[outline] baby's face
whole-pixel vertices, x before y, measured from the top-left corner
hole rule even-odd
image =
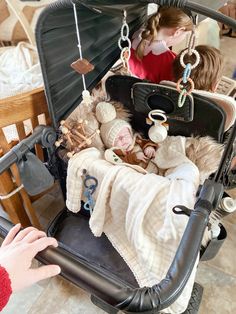
[[[132,144],[133,142],[133,138],[129,128],[127,127],[125,127],[121,129],[117,135],[117,136],[114,142],[114,146],[117,147],[124,148],[122,149],[128,150]]]

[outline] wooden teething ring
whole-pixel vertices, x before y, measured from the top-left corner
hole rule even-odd
[[[188,95],[191,94],[194,89],[194,82],[191,78],[187,78],[188,83],[189,82],[191,87],[190,88],[184,95]],[[183,85],[182,87],[181,83],[183,80],[183,78],[181,78],[177,81],[177,85],[176,88],[180,94],[181,92],[182,94],[183,89]]]

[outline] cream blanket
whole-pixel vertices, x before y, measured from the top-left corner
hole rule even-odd
[[[99,185],[95,194],[96,204],[90,220],[90,228],[95,236],[100,236],[103,231],[131,269],[140,286],[152,286],[164,278],[172,261],[186,225],[188,221],[188,217],[181,215],[175,215],[172,211],[173,206],[181,204],[193,209],[195,197],[199,182],[199,173],[197,168],[185,155],[185,138],[180,137],[168,137],[158,150],[155,159],[157,166],[166,170],[165,177],[153,174],[143,174],[129,167],[112,165],[102,159],[102,154],[94,148],[87,149],[74,156],[69,162],[67,181],[67,208],[75,212],[79,211],[83,185],[81,178],[82,169],[86,168],[89,174],[94,176],[99,180]],[[197,262],[195,267],[183,292],[176,302],[162,312],[171,313],[182,313],[186,308],[190,297],[195,275]]]

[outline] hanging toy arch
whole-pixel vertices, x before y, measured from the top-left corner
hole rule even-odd
[[[178,107],[182,108],[185,103],[187,95],[191,95],[191,94],[194,90],[195,86],[194,82],[191,78],[191,71],[197,67],[199,65],[200,61],[200,56],[198,52],[195,48],[196,40],[196,30],[197,18],[196,16],[194,17],[191,15],[193,22],[193,27],[188,43],[188,47],[183,51],[182,52],[180,56],[180,63],[183,68],[184,68],[183,77],[178,80],[176,88],[180,94],[178,100]],[[193,54],[195,57],[195,61],[193,64],[189,62],[186,64],[184,60],[184,59],[186,55],[192,56]]]
[[[81,43],[79,27],[78,20],[78,15],[76,7],[76,5],[72,0],[71,2],[73,6],[74,17],[76,30],[77,42],[78,40],[77,46],[79,50],[79,59],[71,64],[71,67],[75,70],[80,74],[81,74],[83,85],[83,90],[82,94],[83,102],[84,100],[87,104],[91,104],[91,102],[92,102],[90,93],[87,89],[85,77],[85,75],[94,69],[94,66],[87,60],[83,58],[82,51],[82,47]]]
[[[123,67],[127,70],[128,74],[130,74],[129,63],[129,61],[131,53],[131,41],[129,37],[129,26],[128,26],[126,18],[127,18],[127,14],[126,10],[123,10],[123,20],[121,30],[121,35],[118,41],[118,45],[120,50],[121,50],[120,57],[121,62],[122,60]],[[123,42],[127,43],[127,46],[122,47],[122,42],[125,43]]]

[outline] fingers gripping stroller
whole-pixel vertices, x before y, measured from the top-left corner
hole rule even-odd
[[[173,261],[164,279],[151,287],[145,287],[139,288],[137,282],[120,256],[111,245],[106,237],[96,238],[89,232],[88,218],[81,214],[69,214],[66,210],[55,219],[49,229],[50,234],[58,238],[60,245],[58,249],[48,249],[38,255],[38,259],[44,263],[55,263],[60,265],[62,270],[62,276],[89,292],[93,297],[93,301],[109,313],[116,313],[120,310],[126,313],[157,313],[168,307],[178,298],[187,282],[195,263],[201,247],[202,238],[208,223],[210,213],[218,206],[224,191],[222,180],[231,157],[232,147],[236,134],[236,125],[234,125],[219,168],[214,177],[206,181],[202,187]],[[49,108],[54,128],[58,127],[58,122],[72,112],[81,99],[83,89],[82,78],[72,70],[69,65],[75,60],[78,55],[74,25],[72,3],[68,1],[58,1],[46,9],[40,18],[37,29],[37,40]],[[86,75],[87,90],[91,90],[100,80],[119,57],[120,51],[117,44],[120,28],[120,23],[124,7],[127,11],[127,19],[131,34],[144,22],[146,11],[144,5],[150,1],[115,1],[112,6],[111,1],[75,1],[79,17],[81,40],[83,44],[83,54],[96,68]],[[161,5],[170,5],[208,16],[232,27],[236,27],[235,21],[197,3],[185,1],[161,1],[154,1]],[[22,158],[17,152],[17,148],[24,153],[26,146],[30,148],[40,140],[40,133],[27,139],[27,145],[20,142],[15,150],[6,154],[0,161],[0,173],[4,171],[13,163]],[[129,81],[127,94],[124,90],[119,91],[119,86],[114,85],[114,80],[106,83],[111,95],[120,99],[129,104],[130,92],[134,82]],[[98,255],[94,257],[92,253],[80,247],[81,235],[85,238],[85,247],[97,248]],[[212,110],[222,117],[221,121],[225,120],[224,112],[215,105],[210,103]],[[3,237],[9,228],[9,223],[1,218],[1,230]],[[57,160],[62,186],[65,182],[65,175],[59,160]],[[224,130],[220,126],[218,133],[208,134],[220,141]],[[203,103],[207,100],[196,96],[196,101]],[[96,25],[96,29],[91,31],[87,26],[92,24]],[[194,125],[190,132],[196,131],[198,126]],[[197,313],[197,306],[191,313]],[[159,93],[164,90],[160,86]],[[213,5],[217,7],[217,0]],[[77,242],[71,239],[78,238]],[[116,92],[112,93],[112,87]],[[199,113],[195,112],[194,117]]]

